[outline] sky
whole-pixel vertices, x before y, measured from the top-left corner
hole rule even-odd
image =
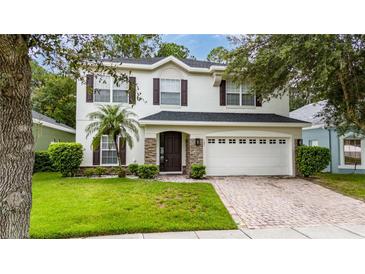
[[[169,34],[165,35],[162,35],[162,42],[171,42],[183,45],[189,49],[191,54],[199,60],[206,60],[207,55],[212,49],[216,47],[221,46],[228,48],[230,48],[230,44],[228,40],[225,35],[215,34]]]

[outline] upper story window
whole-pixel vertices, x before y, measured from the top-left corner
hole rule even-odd
[[[94,89],[94,102],[105,102],[128,103],[128,84],[124,82],[123,83],[115,84],[113,80],[110,76],[99,76],[94,79],[95,84]]]
[[[161,105],[176,105],[180,106],[181,104],[180,99],[181,101],[181,82],[180,80],[172,79],[160,79],[160,91]]]
[[[344,161],[345,165],[361,165],[361,153],[362,149],[361,146],[361,140],[359,139],[344,139],[344,145],[343,149],[344,153]]]
[[[255,106],[255,95],[250,93],[249,93],[248,89],[246,85],[238,85],[234,83],[231,81],[227,81],[226,92],[227,99],[226,97],[227,106]]]

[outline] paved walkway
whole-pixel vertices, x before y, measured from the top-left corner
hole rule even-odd
[[[254,177],[223,177],[221,178],[213,178],[210,180],[230,213],[241,229],[274,228],[284,228],[314,226],[321,226],[341,224],[354,225],[365,225],[365,203],[361,201],[345,196],[310,182],[302,179],[294,178]]]
[[[365,239],[365,225],[330,225],[328,226],[318,226],[306,227],[284,228],[254,229],[230,230],[195,231],[177,232],[153,233],[144,233],[128,234],[104,236],[90,237],[86,239]]]

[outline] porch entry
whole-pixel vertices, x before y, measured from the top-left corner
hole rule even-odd
[[[165,172],[182,172],[182,136],[181,132],[168,131],[166,132],[160,133],[160,146],[159,150],[160,154],[160,171]]]

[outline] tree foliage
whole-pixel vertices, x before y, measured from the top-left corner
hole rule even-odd
[[[192,58],[195,59],[195,57],[191,56],[188,48],[182,45],[179,45],[175,43],[162,43],[156,55],[158,57],[167,57],[171,55],[172,55],[180,59]]]
[[[207,60],[211,62],[222,63],[226,63],[229,51],[225,48],[221,46],[212,49],[207,56]]]
[[[365,132],[365,35],[247,35],[235,39],[237,46],[229,55],[229,64],[227,72],[231,74],[236,82],[248,82],[251,86],[251,91],[261,95],[267,99],[274,97],[281,96],[285,93],[309,94],[311,102],[327,99],[328,103],[321,115],[328,124],[335,125],[341,133],[350,129]]]

